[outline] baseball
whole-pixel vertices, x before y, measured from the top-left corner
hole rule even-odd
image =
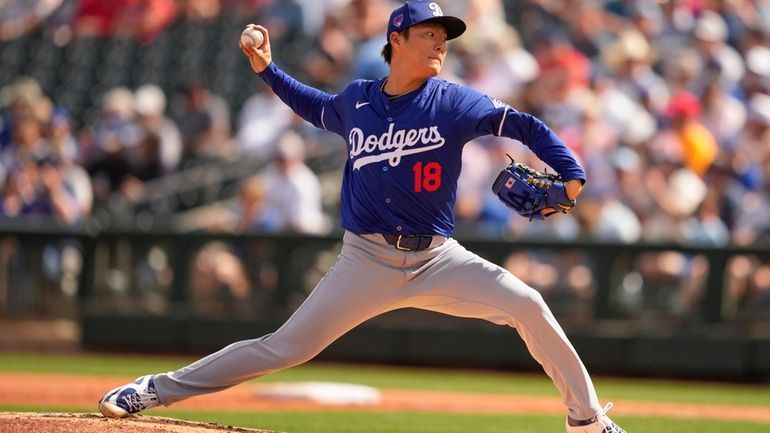
[[[245,28],[241,34],[240,39],[241,43],[245,46],[251,45],[258,48],[262,46],[264,39],[262,33],[254,27],[254,25],[250,24]]]

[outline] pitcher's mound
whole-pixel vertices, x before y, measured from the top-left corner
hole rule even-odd
[[[224,433],[278,433],[264,430],[248,429],[211,423],[201,423],[154,416],[136,416],[123,419],[109,419],[96,414],[38,413],[0,412],[0,433],[26,433],[35,432],[58,433],[118,433]]]

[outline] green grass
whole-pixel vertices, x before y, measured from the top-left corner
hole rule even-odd
[[[264,382],[320,380],[362,384],[382,388],[416,389],[446,391],[557,396],[556,390],[545,374],[520,374],[500,372],[348,365],[341,365],[312,362],[259,379]],[[752,385],[625,379],[594,377],[595,384],[602,400],[638,400],[764,406],[770,407],[770,387]],[[0,353],[0,371],[11,371],[124,376],[136,376],[148,373],[174,370],[191,362],[194,358],[176,357],[159,357],[93,354],[89,355],[50,355],[7,353]]]
[[[199,412],[164,410],[148,414],[203,422],[296,433],[496,433],[542,433],[563,432],[563,417],[550,415],[509,415],[388,412],[345,411],[273,412]],[[767,424],[747,422],[708,421],[639,417],[614,417],[630,433],[767,433]],[[23,406],[0,406],[0,410],[7,411],[30,412],[39,411],[39,408]],[[46,408],[46,412],[83,412],[82,408],[59,407],[55,408]]]
[[[432,413],[326,410],[313,411],[221,412],[187,411],[172,408],[152,411],[152,415],[295,433],[540,433],[563,432],[563,417],[551,415]],[[326,364],[312,362],[266,377],[262,381],[293,381],[316,380],[357,383],[386,388],[393,388],[557,396],[555,388],[544,374],[522,374],[482,371]],[[769,386],[625,379],[593,377],[602,400],[635,400],[764,406],[770,410],[770,390]],[[129,376],[176,369],[195,360],[187,357],[160,357],[93,354],[67,355],[0,353],[0,371]],[[763,423],[644,417],[614,416],[629,433],[756,433],[769,431],[767,423]],[[62,407],[58,408],[0,405],[0,411],[93,412],[93,407]]]
[[[43,373],[81,374],[92,375],[113,375],[120,376],[145,374],[149,372],[174,370],[190,362],[193,359],[180,357],[136,355],[112,355],[98,354],[64,355],[23,353],[0,353],[0,371],[38,372]]]

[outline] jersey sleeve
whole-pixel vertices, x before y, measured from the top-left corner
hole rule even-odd
[[[585,173],[566,144],[541,120],[530,114],[517,111],[505,103],[470,89],[458,87],[457,104],[459,111],[459,117],[457,123],[461,136],[471,139],[483,135],[503,136],[520,141],[530,148],[539,158],[555,170],[566,180],[578,179],[585,184],[586,178]]]
[[[302,83],[285,72],[272,61],[266,69],[258,75],[270,86],[279,98],[301,117],[315,126],[342,135],[343,131],[343,122],[338,108],[340,95],[333,95]]]

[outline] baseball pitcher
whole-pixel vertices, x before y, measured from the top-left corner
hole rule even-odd
[[[368,319],[391,310],[412,307],[463,317],[479,318],[516,329],[533,357],[540,363],[562,395],[567,411],[566,426],[568,433],[625,433],[606,414],[612,403],[602,408],[586,368],[539,293],[504,269],[467,250],[453,238],[454,210],[463,144],[477,137],[491,134],[521,141],[559,174],[546,177],[515,162],[504,169],[493,186],[493,192],[512,209],[533,219],[570,211],[585,181],[585,174],[563,142],[542,121],[476,91],[436,78],[445,62],[449,40],[459,37],[467,27],[460,18],[444,15],[436,2],[408,1],[391,12],[383,54],[390,73],[380,80],[356,80],[334,96],[298,82],[272,61],[268,29],[255,26],[262,33],[261,46],[240,44],[253,69],[289,107],[314,126],[338,134],[345,140],[348,155],[341,188],[341,224],[345,231],[339,259],[290,319],[274,332],[256,339],[236,342],[177,371],[142,376],[135,382],[110,390],[99,402],[100,411],[107,417],[124,417],[158,405],[170,405],[193,396],[219,391],[243,382],[308,361],[342,335]]]

